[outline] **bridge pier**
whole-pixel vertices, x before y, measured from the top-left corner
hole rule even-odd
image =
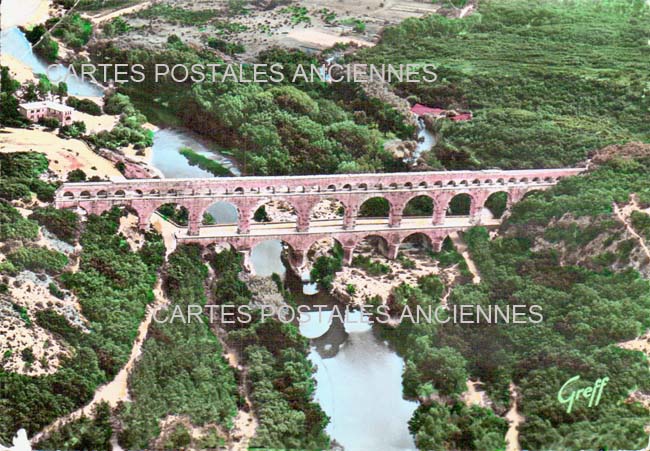
[[[392,228],[399,228],[401,224],[402,219],[402,215],[401,210],[398,214],[398,212],[391,212],[389,216],[388,226]]]
[[[399,249],[400,245],[398,244],[389,244],[388,247],[387,251],[386,256],[389,260],[393,260],[396,259],[399,252]]]
[[[297,223],[296,230],[299,232],[308,232],[309,230],[309,217],[305,217],[301,215],[299,215],[298,217],[297,215],[296,225]]]
[[[435,225],[443,224],[446,214],[446,207],[444,206],[435,205],[433,215],[432,224]]]
[[[237,232],[239,233],[237,234],[249,234],[250,232],[250,219],[247,217],[241,217],[239,219]]]
[[[251,249],[239,249],[238,252],[242,257],[242,265],[245,271],[251,274],[254,274],[254,268],[251,259]]]
[[[345,266],[351,266],[353,258],[353,256],[354,246],[343,246],[343,255],[342,264]]]

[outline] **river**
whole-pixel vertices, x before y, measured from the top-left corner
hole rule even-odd
[[[385,450],[392,451],[416,449],[406,424],[418,404],[402,399],[402,379],[403,361],[375,332],[370,325],[345,323],[336,318],[330,324],[331,314],[330,310],[323,314],[323,322],[313,318],[309,325],[301,324],[301,333],[310,339],[311,347],[309,357],[317,368],[315,375],[317,385],[315,397],[331,420],[326,432],[347,451]],[[162,128],[155,132],[151,164],[166,178],[202,178],[213,177],[210,173],[190,164],[178,151],[181,147],[189,147],[201,154],[215,159],[230,169],[233,174],[240,175],[236,163],[217,152],[211,143],[198,135],[182,128]],[[48,65],[31,52],[31,47],[20,30],[14,27],[2,32],[2,50],[27,65],[35,73],[45,73]],[[283,247],[281,242],[271,240],[254,247],[251,256],[251,262],[256,273],[263,276],[277,273],[285,279],[286,271],[281,256]],[[326,293],[319,293],[314,284],[308,283],[308,274],[302,274],[303,283],[292,290],[303,303],[325,303],[331,306],[339,304]],[[69,91],[72,95],[97,97],[103,94],[98,86],[70,77],[67,82]],[[208,210],[219,224],[236,222],[237,212],[228,203],[217,203]],[[53,78],[62,76],[60,72],[51,74]]]

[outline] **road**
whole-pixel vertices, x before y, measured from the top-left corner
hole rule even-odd
[[[376,231],[412,229],[416,231],[420,229],[445,228],[464,228],[471,227],[470,218],[466,216],[460,217],[447,217],[442,224],[432,225],[432,217],[404,217],[399,228],[389,228],[388,223],[388,218],[360,218],[356,220],[354,232],[365,231],[371,232]],[[343,219],[311,220],[308,232],[297,232],[296,227],[296,222],[281,222],[259,223],[251,222],[249,236],[266,236],[301,234],[312,234],[333,233],[350,231],[343,228]],[[201,225],[199,236],[208,238],[215,237],[238,236],[236,224],[221,224],[217,225]],[[493,219],[488,213],[481,216],[481,225],[491,226],[500,225],[500,219]],[[187,227],[176,227],[180,236],[186,233]]]

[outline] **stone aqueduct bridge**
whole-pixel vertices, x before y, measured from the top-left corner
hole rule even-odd
[[[247,255],[256,244],[271,239],[282,240],[291,247],[291,263],[296,267],[302,267],[309,247],[317,241],[329,237],[337,239],[343,246],[345,263],[350,263],[355,246],[371,234],[386,239],[388,258],[395,258],[401,242],[414,233],[426,234],[435,250],[450,233],[464,229],[481,221],[481,212],[488,197],[495,192],[507,192],[509,206],[518,201],[529,191],[545,189],[557,183],[562,178],[583,172],[582,168],[504,171],[500,170],[423,172],[272,177],[242,177],[199,179],[136,179],[120,181],[83,183],[65,183],[56,192],[55,205],[59,208],[82,208],[89,213],[99,214],[115,206],[128,206],[138,214],[140,228],[148,227],[152,214],[163,204],[172,203],[185,207],[189,212],[188,228],[177,231],[176,238],[178,242],[196,242],[201,244],[226,243]],[[271,200],[285,201],[295,209],[296,219],[289,227],[271,223],[250,225],[255,210]],[[231,203],[238,211],[238,225],[201,226],[202,217],[207,208],[216,202]],[[388,200],[390,207],[389,220],[375,221],[358,218],[359,209],[367,199],[381,197]],[[336,199],[344,205],[344,218],[338,221],[310,220],[312,210],[321,200]],[[464,193],[471,198],[469,218],[464,224],[449,224],[450,220],[444,221],[451,198]],[[402,219],[404,207],[411,199],[422,195],[430,197],[434,206],[432,218]]]

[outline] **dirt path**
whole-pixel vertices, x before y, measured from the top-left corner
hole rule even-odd
[[[483,384],[479,381],[472,381],[468,379],[466,382],[467,387],[467,391],[462,394],[461,398],[465,403],[468,408],[474,405],[477,405],[484,408],[489,408],[489,400],[484,390],[477,389],[478,385],[479,386]]]
[[[116,10],[111,12],[89,17],[89,18],[93,23],[98,24],[112,19],[120,16],[136,12],[149,7],[152,2],[148,1],[143,3],[128,7]]]
[[[639,235],[634,229],[631,225],[629,218],[632,212],[636,210],[643,211],[638,205],[635,198],[632,198],[632,201],[622,209],[618,207],[617,203],[613,203],[613,208],[614,212],[617,217],[625,226],[628,231],[632,236],[636,238],[640,245],[646,256],[650,259],[650,250],[647,245],[644,238]]]
[[[457,250],[464,258],[467,264],[469,270],[473,276],[473,283],[477,284],[481,282],[481,278],[477,267],[471,258],[466,244],[461,238],[458,232],[454,232],[450,237],[455,246]]]
[[[115,407],[119,401],[125,401],[129,399],[128,386],[128,376],[132,370],[142,351],[142,345],[147,335],[154,313],[160,308],[168,303],[168,301],[162,292],[160,279],[154,289],[155,301],[147,307],[146,314],[138,329],[138,334],[132,348],[129,360],[112,381],[100,387],[95,393],[93,400],[89,403],[81,408],[65,416],[61,417],[31,438],[30,441],[33,444],[48,437],[52,432],[69,423],[83,416],[90,416],[95,406],[102,401],[106,401],[111,407]]]
[[[505,416],[506,420],[510,423],[509,428],[506,434],[506,451],[521,451],[521,447],[519,441],[519,435],[518,426],[525,420],[517,408],[518,402],[515,384],[511,383],[509,388],[512,404],[510,409]]]

